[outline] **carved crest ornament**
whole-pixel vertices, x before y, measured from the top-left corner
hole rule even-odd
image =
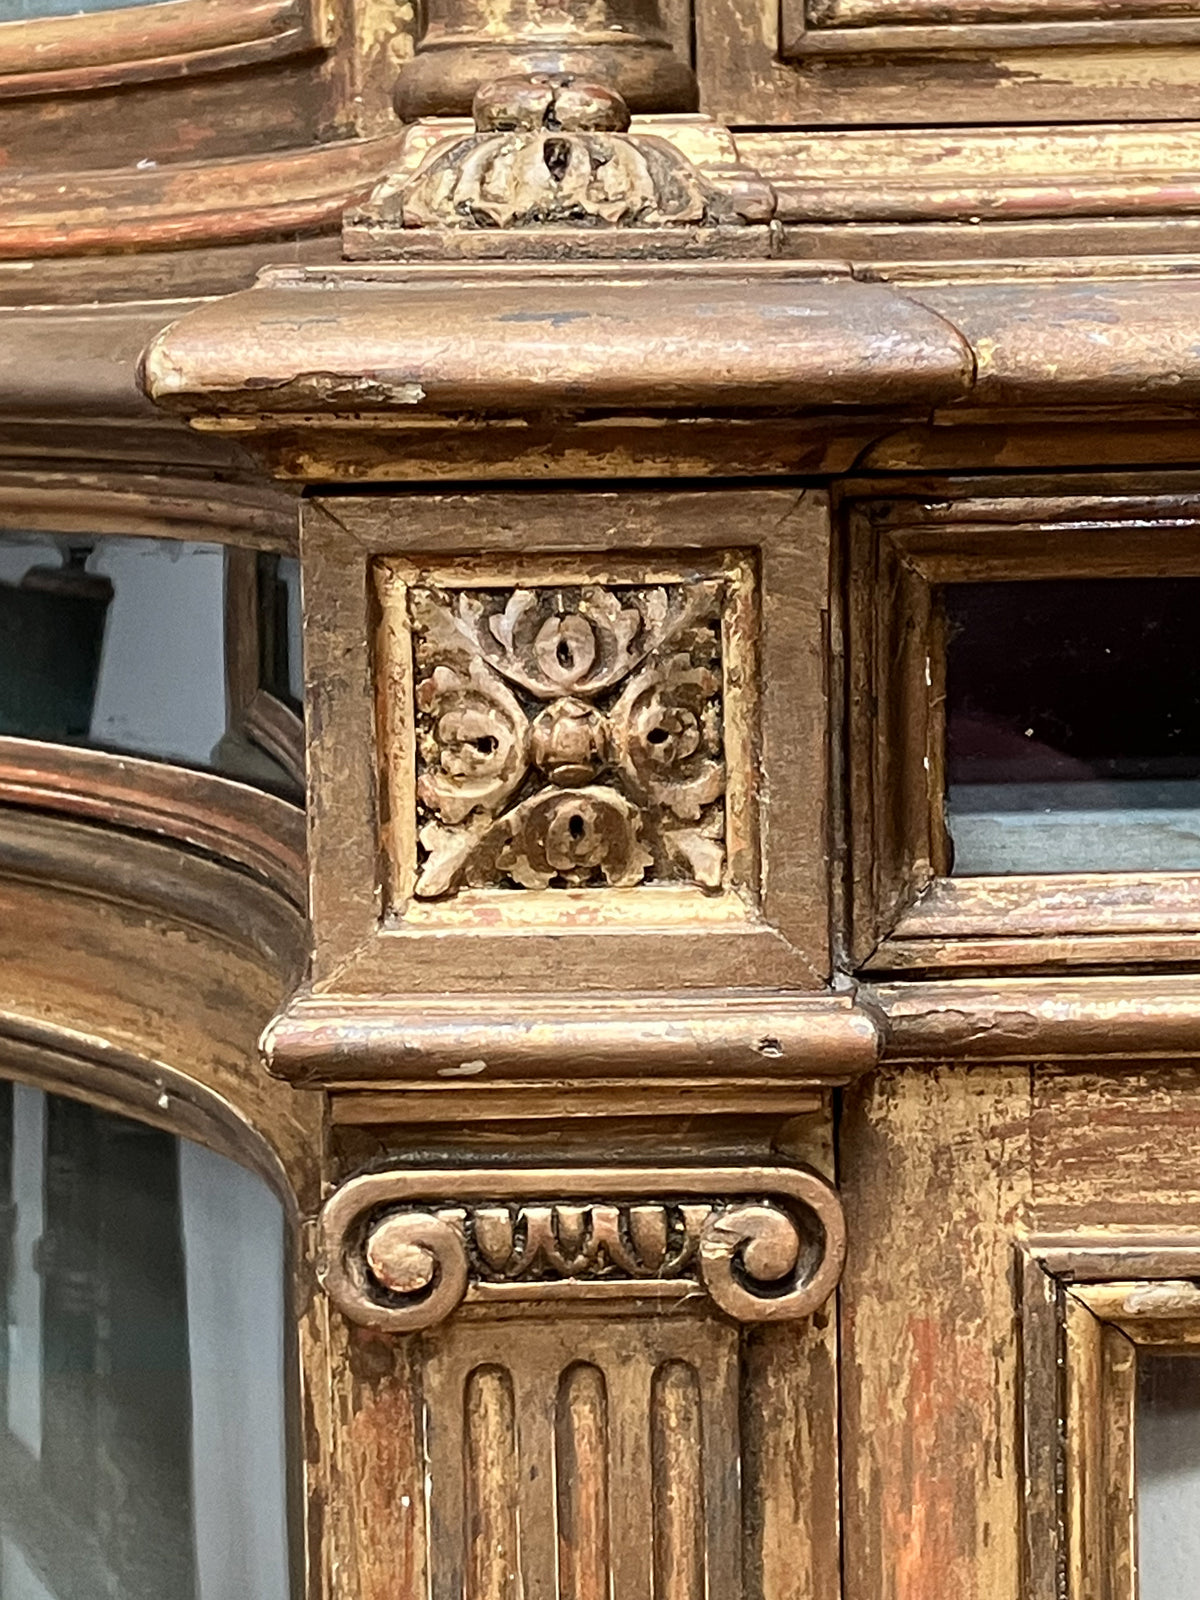
[[[622,586],[587,583],[491,590],[414,586],[407,590],[415,682],[418,898],[443,897],[465,887],[526,889],[630,887],[649,881],[686,881],[717,891],[726,883],[722,628],[725,579]]]
[[[775,194],[758,174],[741,166],[727,130],[705,119],[644,119],[635,126],[622,96],[609,87],[564,76],[531,75],[498,79],[481,85],[473,100],[473,131],[438,131],[434,123],[418,125],[411,139],[412,157],[378,183],[363,205],[347,212],[344,241],[349,257],[403,255],[417,244],[416,230],[431,230],[447,237],[498,230],[607,234],[610,230],[746,232],[748,225],[769,223],[775,211]]]

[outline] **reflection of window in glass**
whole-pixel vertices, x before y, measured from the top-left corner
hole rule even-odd
[[[283,1222],[280,1204],[259,1179],[219,1156],[136,1122],[18,1085],[0,1084],[0,1262],[2,1393],[0,1400],[0,1600],[269,1600],[284,1600],[289,1591],[286,1535],[283,1346]]]
[[[262,553],[257,562],[259,624],[260,682],[266,691],[299,714],[303,701],[302,662],[302,622],[299,561],[294,557]]]
[[[1144,1347],[1139,1351],[1136,1434],[1139,1600],[1179,1600],[1196,1592],[1200,1561],[1200,1356],[1158,1354]]]
[[[231,553],[218,545],[138,538],[105,537],[86,542],[0,533],[0,733],[86,745],[220,770],[287,793],[296,792],[295,775],[228,724],[227,653],[234,650],[225,575]],[[288,582],[285,558],[273,558],[268,619],[282,618],[271,637],[271,668],[287,685],[299,678],[298,610],[293,624],[290,596],[298,600],[298,584]]]
[[[1055,580],[950,585],[942,591],[946,646],[946,812],[956,874],[1200,869],[1200,578]]]

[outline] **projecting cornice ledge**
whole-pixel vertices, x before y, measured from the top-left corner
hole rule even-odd
[[[251,289],[193,311],[156,337],[144,355],[142,382],[152,400],[204,430],[228,430],[263,448],[280,476],[310,478],[468,474],[536,450],[554,455],[564,470],[587,474],[589,453],[615,470],[690,471],[843,470],[828,440],[856,441],[855,452],[907,420],[970,421],[1021,411],[1088,417],[1119,406],[1129,415],[1184,415],[1200,401],[1200,276],[1176,273],[1100,280],[1038,274],[1034,281],[988,279],[863,281],[848,269],[774,261],[491,263],[269,269]],[[658,425],[630,431],[632,418]]]
[[[886,285],[859,283],[847,272],[773,263],[566,265],[269,269],[252,289],[193,312],[155,338],[144,357],[143,382],[149,396],[165,408],[203,421],[350,417],[403,424],[428,416],[570,413],[691,413],[730,409],[929,408],[969,394],[974,364],[967,343],[942,316]]]

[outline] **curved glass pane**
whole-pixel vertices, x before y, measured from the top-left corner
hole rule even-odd
[[[48,17],[59,17],[123,9],[133,6],[161,3],[161,0],[0,0],[0,22],[20,21]]]
[[[281,1205],[260,1179],[218,1155],[129,1119],[19,1085],[0,1083],[0,1298],[0,1600],[288,1600],[284,1412],[284,1223]]]
[[[182,541],[111,537],[87,540],[0,533],[0,733],[91,746],[213,769],[292,795],[298,795],[301,745],[298,574],[295,559]]]

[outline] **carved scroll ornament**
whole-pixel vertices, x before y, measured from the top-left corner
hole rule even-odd
[[[396,1171],[353,1178],[334,1194],[321,1214],[319,1272],[326,1291],[350,1320],[385,1331],[408,1332],[436,1325],[463,1303],[484,1305],[515,1301],[651,1298],[676,1301],[706,1293],[724,1313],[741,1322],[797,1320],[819,1309],[836,1287],[844,1261],[845,1225],[837,1193],[824,1179],[804,1168],[686,1169],[527,1169],[469,1173]]]
[[[721,637],[722,579],[645,587],[566,586],[495,591],[412,588],[408,600],[416,670],[418,834],[422,857],[414,893],[420,898],[440,897],[464,887],[632,886],[647,880],[690,881],[712,890],[723,888],[726,872]]]

